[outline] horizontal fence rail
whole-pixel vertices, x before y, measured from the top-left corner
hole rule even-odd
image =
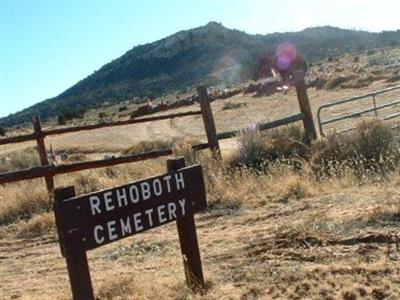
[[[133,119],[122,121],[103,123],[70,127],[56,129],[44,130],[30,134],[18,136],[4,138],[0,138],[0,145],[3,145],[13,143],[18,143],[36,140],[39,138],[45,138],[46,136],[63,134],[68,133],[83,131],[93,130],[98,129],[109,127],[121,126],[154,121],[163,120],[181,117],[197,115],[201,115],[201,111],[192,111],[188,112],[180,113],[151,117],[147,117],[138,119]]]
[[[66,165],[50,165],[10,172],[0,174],[0,184],[9,183],[18,181],[38,178],[42,177],[59,175],[84,170],[106,167],[131,162],[135,162],[145,160],[152,158],[158,158],[158,157],[171,155],[174,152],[170,149],[163,149],[139,154],[129,155],[107,159],[73,163]]]
[[[261,131],[269,129],[271,129],[292,123],[303,120],[304,116],[303,112],[298,114],[294,115],[277,120],[271,122],[260,124],[258,124],[258,129]],[[235,137],[241,133],[244,129],[240,130],[237,130],[220,133],[217,134],[218,141],[219,140],[221,140]]]
[[[80,171],[105,167],[121,164],[146,160],[163,156],[168,156],[173,154],[173,149],[163,149],[160,150],[137,154],[118,157],[114,157],[107,159],[73,163],[65,165],[50,165],[21,170],[12,172],[8,172],[0,174],[0,184],[8,183],[44,177],[53,176]],[[266,130],[290,124],[304,119],[304,113],[300,113],[295,115],[290,116],[267,123],[259,124],[259,130]],[[220,140],[236,137],[244,130],[237,130],[220,133],[217,134],[217,139]],[[209,148],[209,143],[202,143],[191,146],[193,150],[200,150]]]
[[[375,112],[375,116],[378,117],[378,111],[382,109],[398,105],[400,104],[400,101],[396,101],[391,103],[387,103],[379,106],[376,105],[376,96],[381,94],[396,90],[400,90],[400,85],[388,88],[365,94],[341,100],[322,105],[318,108],[317,115],[319,129],[321,136],[324,136],[323,125],[329,124],[356,117],[359,117],[363,114],[371,112]],[[373,106],[372,108],[348,114],[342,115],[342,116],[322,121],[321,114],[322,111],[330,107],[336,106],[364,99],[370,97],[371,97]],[[382,118],[380,120],[387,120],[396,118],[400,117],[400,113],[396,113]],[[347,128],[341,132],[343,132],[352,130],[354,128]]]
[[[48,153],[45,146],[44,140],[46,136],[99,129],[109,127],[120,126],[148,122],[163,120],[196,115],[201,115],[203,111],[191,111],[187,112],[134,119],[112,122],[52,129],[46,130],[42,130],[39,117],[33,117],[34,132],[30,134],[4,138],[0,138],[0,145],[20,143],[30,141],[36,141],[41,161],[41,167],[2,173],[0,175],[0,184],[8,183],[37,178],[45,177],[47,190],[50,192],[54,189],[54,181],[53,177],[56,175],[80,171],[84,170],[101,168],[110,166],[156,158],[173,154],[173,149],[164,149],[138,154],[113,157],[106,159],[80,162],[62,165],[58,165],[50,164],[48,160]],[[209,148],[209,143],[204,143],[191,146],[193,150],[200,150]]]

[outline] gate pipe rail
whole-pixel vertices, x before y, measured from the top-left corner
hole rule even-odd
[[[395,90],[400,90],[400,85],[392,87],[361,95],[321,105],[318,109],[317,113],[317,117],[320,135],[324,137],[323,129],[323,125],[324,125],[340,121],[346,119],[356,117],[368,112],[375,112],[375,116],[378,117],[377,111],[381,109],[393,106],[400,104],[400,101],[397,101],[379,106],[376,105],[376,95],[389,92]],[[347,103],[366,98],[372,97],[373,108],[354,113],[327,120],[328,121],[322,121],[321,117],[321,113],[324,109],[335,106]],[[400,116],[400,114],[394,114],[389,116],[382,118],[382,120],[387,120],[395,118]]]

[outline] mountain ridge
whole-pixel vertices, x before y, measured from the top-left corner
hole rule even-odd
[[[187,30],[180,31],[157,41],[134,47],[121,56],[104,65],[92,74],[81,80],[57,96],[43,101],[16,113],[0,119],[0,126],[11,126],[29,121],[33,115],[39,115],[45,119],[59,115],[66,111],[76,110],[77,111],[99,106],[105,102],[114,103],[130,99],[143,100],[149,95],[156,96],[176,90],[185,90],[199,83],[216,84],[221,82],[234,83],[250,79],[256,79],[260,76],[257,72],[258,65],[263,55],[270,55],[279,44],[286,42],[293,43],[309,62],[316,61],[348,52],[361,51],[366,49],[400,45],[400,30],[375,33],[345,29],[329,26],[324,26],[309,28],[296,32],[261,34],[250,34],[234,29],[229,29],[216,22],[210,22],[205,25]]]

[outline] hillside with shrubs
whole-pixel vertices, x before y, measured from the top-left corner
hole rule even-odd
[[[327,26],[306,29],[298,32],[276,33],[264,35],[252,35],[236,30],[229,29],[218,23],[211,22],[204,26],[180,32],[155,42],[134,47],[118,58],[106,64],[90,75],[57,96],[46,100],[24,110],[0,119],[0,127],[7,127],[30,121],[33,115],[40,115],[42,119],[59,116],[61,124],[68,120],[71,115],[77,117],[89,109],[106,104],[130,101],[137,103],[145,102],[148,97],[157,97],[171,92],[189,90],[197,84],[204,83],[210,86],[222,84],[230,86],[249,80],[254,80],[270,75],[260,71],[260,65],[268,61],[272,61],[275,49],[281,43],[292,43],[311,65],[324,60],[334,62],[337,57],[347,53],[354,55],[355,63],[358,56],[368,51],[379,52],[381,48],[395,48],[400,46],[400,30],[376,33],[354,30],[348,30]],[[334,86],[344,82],[343,77],[354,79],[359,84],[364,84],[380,74],[363,71],[362,77],[353,75],[358,74],[357,68],[349,70],[344,70],[338,79],[334,80],[330,86]],[[389,65],[391,61],[382,61],[378,59],[368,62],[372,65]],[[393,61],[399,63],[398,58]]]

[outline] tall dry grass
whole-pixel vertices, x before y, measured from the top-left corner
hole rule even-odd
[[[395,228],[399,221],[398,189],[400,181],[395,166],[386,167],[385,159],[396,153],[397,148],[380,122],[361,123],[357,130],[347,135],[333,135],[308,147],[300,144],[302,135],[298,128],[286,128],[263,135],[256,132],[245,142],[248,150],[254,144],[265,156],[265,162],[254,167],[236,164],[238,155],[244,155],[239,151],[218,161],[207,151],[193,153],[190,143],[174,144],[174,151],[185,156],[189,164],[201,163],[204,169],[207,191],[208,211],[198,216],[198,231],[206,277],[209,287],[205,296],[194,294],[185,287],[177,243],[169,241],[177,235],[165,226],[141,239],[125,240],[124,244],[110,248],[104,247],[91,253],[91,264],[96,296],[100,299],[220,299],[227,297],[242,299],[329,299],[377,299],[376,295],[385,289],[392,298],[399,294],[396,276],[388,284],[389,288],[378,289],[382,284],[378,281],[398,274],[398,268],[393,267],[393,273],[383,273],[392,267],[389,255],[395,255],[394,246],[387,250],[381,245],[360,244],[351,248],[329,243],[340,242],[348,238],[359,237],[360,233],[380,232],[384,237],[386,228]],[[0,224],[0,236],[5,239],[32,238],[55,233],[53,213],[42,181],[36,181],[0,186],[2,220]],[[56,186],[75,185],[78,194],[130,182],[166,171],[165,158],[56,177]],[[317,176],[316,170],[326,173],[325,164],[315,170],[316,157],[346,162],[360,157],[353,151],[362,144],[368,146],[365,162],[359,165],[337,163],[339,172]],[[69,293],[67,282],[64,289],[60,289],[58,283],[52,282],[43,299],[68,299]],[[368,178],[383,178],[381,182],[371,184],[361,179],[354,168],[368,172]],[[61,269],[65,278],[64,261],[60,259],[61,265],[52,260],[49,270],[54,273]],[[48,253],[50,248],[45,247],[45,259],[54,258],[56,252]],[[388,190],[384,198],[376,201],[382,187]],[[376,162],[389,173],[385,177],[379,168],[371,168]],[[41,299],[39,290],[25,298]],[[355,145],[343,147],[343,139]],[[382,257],[374,261],[374,255]],[[377,142],[373,137],[384,140]]]
[[[122,151],[122,154],[134,154],[164,149],[171,149],[175,148],[177,149],[191,145],[198,144],[200,141],[186,138],[170,138],[168,139],[159,139],[148,141],[142,141]]]
[[[264,132],[260,132],[257,127],[243,131],[238,137],[238,150],[230,160],[230,164],[233,168],[238,166],[260,170],[266,169],[271,162],[289,160],[294,162],[304,158],[309,154],[309,148],[305,142],[305,134],[299,126],[288,126]]]
[[[30,168],[40,166],[40,160],[38,152],[36,147],[30,147],[22,151],[13,151],[9,153],[0,156],[0,172],[12,171]]]
[[[188,165],[198,163],[203,166],[207,189],[209,209],[224,213],[237,210],[243,207],[258,207],[273,202],[285,202],[319,195],[329,186],[345,186],[361,184],[365,182],[386,180],[391,172],[395,171],[399,156],[398,149],[388,128],[378,120],[362,121],[353,132],[343,135],[334,134],[316,142],[309,147],[304,144],[304,135],[298,127],[288,127],[277,130],[273,130],[263,134],[256,130],[245,132],[239,137],[239,147],[236,153],[222,160],[216,160],[207,152],[193,152],[190,141],[180,141],[172,146],[176,155],[185,155]],[[52,220],[47,217],[38,217],[51,211],[51,202],[41,182],[36,180],[0,186],[0,225],[19,224],[13,231],[16,236],[38,236],[49,231]],[[130,182],[166,171],[164,158],[144,162],[77,173],[72,175],[56,177],[56,186],[74,185],[78,194],[85,193]],[[142,144],[139,150],[152,148],[158,142],[149,146]]]
[[[298,126],[289,126],[261,133],[257,130],[244,131],[238,138],[239,145],[236,154],[231,158],[230,165],[234,167],[242,167],[254,169],[260,171],[268,171],[269,165],[279,163],[291,165],[298,169],[302,169],[303,172],[311,170],[315,176],[319,178],[334,175],[348,176],[350,172],[359,176],[379,173],[381,175],[394,170],[399,162],[400,154],[398,145],[394,138],[391,128],[386,125],[381,121],[376,119],[367,119],[358,123],[353,131],[341,134],[334,132],[314,142],[310,146],[306,145],[303,131]]]
[[[39,180],[35,180],[31,181],[27,181],[13,184],[0,185],[0,224],[5,225],[20,220],[25,220],[30,219],[33,215],[49,211],[51,207],[51,202],[44,186]]]
[[[355,130],[342,134],[333,133],[322,139],[314,143],[311,149],[310,162],[312,169],[318,177],[322,177],[332,175],[340,175],[345,176],[346,173],[352,172],[360,177],[366,177],[366,175],[383,175],[394,170],[398,164],[400,157],[399,147],[393,136],[391,129],[382,122],[376,119],[364,120],[357,124]]]
[[[26,237],[40,236],[54,231],[53,219],[45,215],[52,211],[52,201],[46,190],[45,185],[42,179],[35,179],[37,180],[25,181],[16,183],[0,185],[0,226],[9,228],[11,236]],[[167,168],[158,160],[150,160],[133,166],[133,164],[95,170],[90,170],[72,174],[59,176],[55,177],[56,186],[74,186],[77,194],[88,193],[93,191],[134,181],[143,178],[153,176],[155,174],[165,172]]]

